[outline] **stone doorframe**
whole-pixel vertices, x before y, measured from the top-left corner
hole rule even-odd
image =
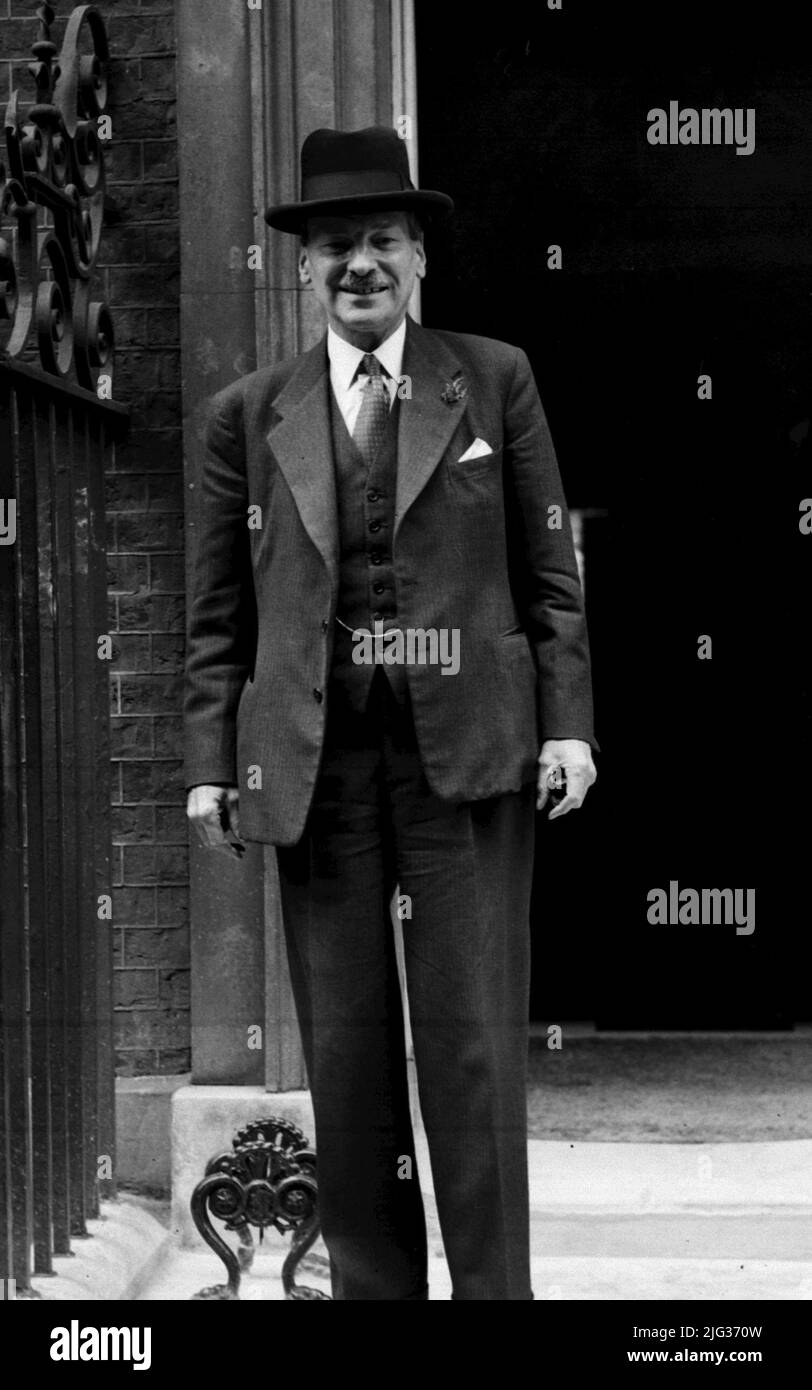
[[[318,126],[352,129],[372,124],[397,125],[403,116],[414,180],[417,184],[416,62],[413,0],[258,0],[177,0],[181,251],[181,329],[187,517],[187,578],[194,549],[197,484],[201,468],[206,404],[212,395],[244,373],[310,348],[323,330],[312,295],[301,290],[296,272],[297,242],[266,227],[264,207],[298,197],[298,154],[304,135]],[[279,906],[275,851],[253,844],[240,864],[193,844],[190,857],[192,958],[192,1081],[197,1086],[262,1087],[271,1092],[300,1090],[307,1084],[288,978]]]

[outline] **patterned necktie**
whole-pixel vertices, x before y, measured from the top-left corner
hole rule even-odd
[[[363,398],[353,434],[353,439],[368,469],[376,457],[384,436],[390,408],[390,399],[381,364],[373,354],[365,354],[359,367],[359,373],[366,373],[368,378],[363,389]]]

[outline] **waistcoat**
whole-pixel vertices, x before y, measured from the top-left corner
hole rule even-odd
[[[343,625],[375,634],[375,620],[383,620],[385,631],[397,626],[397,596],[392,552],[397,474],[397,443],[400,400],[397,396],[390,410],[385,435],[368,473],[362,457],[347,428],[333,392],[329,391],[339,527],[339,584],[337,614],[343,623],[337,623],[331,680],[342,684],[353,708],[364,709],[376,664],[355,664],[351,656],[356,643]],[[402,699],[407,685],[404,666],[381,664],[395,694]]]

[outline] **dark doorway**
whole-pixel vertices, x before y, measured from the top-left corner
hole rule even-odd
[[[807,814],[798,793],[811,745],[804,670],[809,551],[812,541],[799,530],[799,503],[812,494],[809,429],[812,374],[812,95],[806,52],[772,21],[769,34],[747,29],[739,6],[715,6],[715,32],[702,12],[702,44],[680,8],[620,6],[500,5],[483,27],[470,13],[417,0],[419,151],[422,186],[450,191],[458,205],[454,225],[431,239],[422,311],[426,325],[497,337],[521,345],[530,356],[557,446],[570,506],[607,512],[588,524],[586,594],[594,661],[600,759],[598,783],[583,811],[555,825],[540,824],[533,924],[535,955],[532,1015],[546,1021],[592,1017],[604,1026],[677,1028],[784,1027],[808,1015],[809,949],[801,881]],[[740,157],[733,146],[652,146],[646,115],[674,98],[682,108],[754,108],[756,149]],[[650,925],[648,892],[673,882],[683,888],[755,888],[755,931],[748,936],[733,925]],[[547,269],[551,245],[562,247],[563,269]],[[703,635],[712,638],[712,660],[697,657]],[[711,399],[698,398],[702,375],[711,377]],[[731,50],[731,36],[744,33],[750,48]]]

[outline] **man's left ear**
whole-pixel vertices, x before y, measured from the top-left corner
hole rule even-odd
[[[418,265],[416,271],[417,278],[424,278],[427,268],[427,262],[425,250],[422,241],[418,245]]]

